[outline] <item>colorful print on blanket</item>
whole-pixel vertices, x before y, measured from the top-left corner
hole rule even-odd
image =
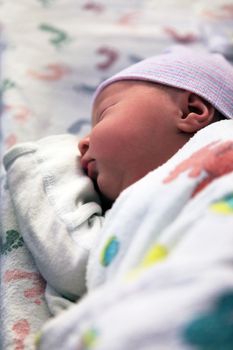
[[[66,350],[110,350],[113,344],[116,350],[124,350],[132,348],[139,350],[148,348],[159,349],[187,350],[187,346],[202,350],[212,346],[208,325],[209,319],[216,325],[221,323],[223,332],[215,332],[215,343],[221,345],[221,339],[231,339],[229,313],[223,310],[231,307],[231,303],[222,302],[223,298],[231,302],[233,285],[233,274],[231,264],[233,235],[232,194],[233,172],[231,168],[233,161],[232,154],[233,134],[232,121],[225,121],[209,126],[198,133],[173,157],[165,164],[122,193],[106,217],[104,225],[90,253],[87,278],[89,292],[85,298],[64,313],[47,322],[41,331],[37,349]],[[218,163],[223,165],[220,172],[217,167]],[[203,181],[206,186],[199,186]],[[230,296],[226,297],[228,290]]]
[[[232,350],[233,338],[233,320],[232,316],[233,312],[233,290],[230,290],[218,296],[217,300],[214,301],[211,309],[209,309],[204,313],[197,315],[188,323],[183,332],[183,335],[186,342],[194,347],[198,350],[207,350],[205,349],[217,350],[221,349],[228,350]]]
[[[31,286],[30,284],[23,292],[24,297],[30,300],[34,303],[40,306],[42,303],[41,297],[42,299],[44,294],[45,288],[45,282],[42,278],[40,274],[37,272],[30,272],[25,270],[19,269],[15,269],[13,270],[7,270],[4,275],[4,283],[7,284],[13,283],[19,281],[30,281]]]
[[[101,256],[101,264],[104,266],[108,266],[113,261],[119,250],[120,243],[119,242],[117,238],[118,237],[112,236],[114,237],[110,237],[103,250]]]
[[[214,141],[201,148],[186,159],[181,162],[170,171],[169,175],[164,178],[163,183],[167,185],[176,180],[183,173],[187,174],[187,177],[193,180],[193,189],[190,195],[190,200],[203,190],[215,180],[223,176],[233,172],[233,141]],[[162,241],[158,240],[155,244],[150,247],[139,264],[137,268],[130,272],[128,276],[131,278],[137,276],[138,273],[143,271],[143,269],[148,267],[167,258],[174,247],[178,240],[179,240],[176,233],[172,238],[171,234],[168,241],[162,236]],[[121,237],[113,236],[108,238],[106,243],[101,252],[100,261],[103,267],[107,267],[113,262],[119,252],[121,245]],[[233,210],[233,201],[232,194],[227,194],[227,195],[214,201],[213,203],[210,203],[208,209],[216,213],[228,214],[232,214]]]
[[[229,193],[231,194],[225,196],[212,204],[210,207],[211,210],[217,213],[222,214],[229,215],[233,215],[233,193]]]
[[[176,167],[164,181],[165,184],[175,180],[180,174],[186,171],[188,172],[188,176],[192,178],[199,178],[197,185],[192,193],[191,197],[194,197],[213,181],[222,176],[226,175],[231,172],[233,172],[233,141],[227,141],[223,142],[217,141],[209,144],[193,154],[192,156],[185,160]],[[149,249],[141,264],[141,267],[147,267],[166,258],[172,245],[171,242],[167,246],[163,244],[157,244]],[[233,214],[233,198],[232,194],[229,194],[211,204],[208,209],[220,214]]]
[[[3,243],[1,247],[1,254],[7,254],[9,251],[10,253],[12,249],[16,249],[22,246],[23,246],[24,242],[22,236],[15,230],[9,230],[7,231],[6,232],[6,242],[3,242]]]
[[[191,157],[184,161],[176,167],[164,181],[164,183],[168,183],[172,181],[178,177],[182,172],[188,171],[188,176],[192,178],[196,178],[201,176],[205,172],[204,177],[200,179],[200,181],[197,186],[193,192],[192,196],[194,196],[215,179],[225,175],[233,170],[233,141],[226,141],[221,143],[220,141],[215,141],[195,152]]]
[[[1,9],[1,32],[5,34],[6,45],[0,44],[4,67],[0,91],[2,99],[1,118],[2,125],[1,140],[2,151],[7,149],[18,142],[38,139],[47,135],[68,132],[76,135],[86,130],[89,126],[89,109],[91,97],[98,83],[116,71],[147,56],[154,54],[177,42],[188,43],[198,41],[198,34],[202,46],[202,35],[206,36],[204,46],[220,42],[216,39],[220,21],[228,30],[223,35],[224,43],[232,45],[232,33],[230,21],[226,21],[232,15],[232,6],[219,0],[221,11],[205,0],[209,8],[202,20],[202,26],[207,30],[200,33],[193,26],[194,22],[198,23],[201,18],[194,19],[195,12],[191,6],[183,6],[183,1],[176,1],[175,8],[170,9],[171,2],[134,1],[131,8],[124,1],[118,0],[104,4],[99,1],[83,1],[79,3],[75,0],[60,1],[56,0],[22,0],[16,4],[15,0],[2,0],[0,5]],[[46,322],[50,316],[44,296],[44,284],[33,261],[32,254],[23,243],[18,226],[12,224],[12,212],[8,211],[6,214],[10,223],[4,228],[1,263],[1,287],[4,292],[1,296],[1,315],[2,319],[0,340],[4,350],[34,350],[34,335]],[[106,238],[102,246],[102,254],[98,251],[98,264],[94,265],[97,271],[99,265],[105,271],[110,271],[109,277],[116,276],[111,270],[119,260],[126,244],[121,235],[136,235],[139,226],[143,226],[139,233],[146,236],[147,230],[141,222],[137,222],[134,227],[128,226],[123,222],[121,227],[115,226],[109,232],[110,240]],[[144,261],[148,267],[159,266],[158,262],[167,261],[172,251],[167,239],[161,242],[154,242],[145,248],[135,265]],[[218,219],[230,220],[232,216],[232,190],[229,183],[229,190],[212,200],[209,213]],[[101,348],[101,340],[102,334],[96,325],[83,332],[78,331],[74,333],[81,336],[81,349],[97,348],[110,350],[113,344],[108,343],[105,348]],[[68,339],[71,334],[66,327],[70,322],[63,322],[52,335],[55,342],[58,334],[65,330],[63,338]],[[93,315],[92,311],[96,309],[97,303],[89,304],[86,308],[86,315]],[[115,345],[124,350],[122,339],[127,335],[119,334]],[[118,326],[126,318],[127,312],[124,308],[120,310],[122,317],[115,322]],[[133,213],[137,201],[132,199],[127,211]],[[52,347],[44,345],[45,350],[59,350],[59,342]],[[109,321],[104,326],[107,332],[113,328]],[[117,290],[118,296],[114,301],[117,306],[121,295]],[[104,304],[99,314],[105,313],[107,309]],[[145,39],[138,44],[140,32]],[[2,201],[4,207],[7,202],[5,196]],[[169,216],[166,212],[164,217],[168,222]],[[103,292],[102,301],[108,298]],[[173,314],[183,314],[180,309]],[[73,324],[79,324],[79,316]],[[135,217],[142,218],[140,211]],[[161,206],[159,201],[154,211]],[[130,349],[130,341],[125,349]],[[151,35],[155,28],[156,36]],[[214,19],[219,20],[216,27]],[[135,343],[135,350],[140,342]],[[156,329],[156,321],[152,327]],[[116,219],[122,219],[117,214]],[[163,329],[161,333],[168,334]],[[68,349],[67,344],[62,349]],[[78,345],[72,349],[78,350]],[[143,271],[151,272],[148,268]]]

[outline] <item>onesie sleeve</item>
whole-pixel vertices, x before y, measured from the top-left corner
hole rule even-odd
[[[77,147],[78,139],[73,135],[54,135],[35,142],[19,144],[8,151],[4,158],[4,165],[6,170],[7,182],[21,232],[24,241],[32,255],[40,272],[50,288],[55,292],[71,301],[75,301],[86,292],[86,267],[93,244],[102,226],[103,218],[99,199],[92,182],[83,172],[80,165]]]

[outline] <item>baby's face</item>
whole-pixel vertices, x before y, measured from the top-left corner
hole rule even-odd
[[[89,177],[95,181],[101,193],[111,200],[115,200],[121,192],[123,190],[166,161],[170,156],[176,152],[179,147],[173,143],[172,134],[175,132],[172,120],[174,114],[179,112],[174,96],[166,90],[155,84],[140,82],[127,81],[123,82],[118,82],[108,86],[101,92],[94,104],[92,120],[93,127],[90,133],[80,141],[79,146],[81,154],[81,164],[86,171]]]

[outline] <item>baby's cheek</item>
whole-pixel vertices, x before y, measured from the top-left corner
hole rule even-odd
[[[99,152],[104,153],[108,151],[108,147],[114,142],[114,136],[111,129],[101,125],[103,123],[100,123],[93,129],[91,137],[91,145],[95,150],[95,151],[99,153]]]

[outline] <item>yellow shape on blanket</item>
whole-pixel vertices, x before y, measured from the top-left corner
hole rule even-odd
[[[35,339],[34,339],[36,350],[38,348],[41,342],[42,332],[40,331],[35,335]]]
[[[90,329],[86,331],[83,335],[83,344],[87,349],[91,349],[94,345],[96,342],[98,336],[98,332],[94,329]]]
[[[232,207],[227,204],[229,203],[223,202],[218,202],[216,203],[211,206],[211,210],[217,213],[224,214],[232,214],[233,212],[233,211]]]
[[[233,214],[233,194],[231,193],[230,193],[214,203],[210,206],[210,209],[216,213],[228,215],[229,214]]]
[[[150,267],[156,263],[166,258],[168,254],[169,253],[168,248],[163,245],[156,244],[151,248],[149,250],[142,262],[139,266],[135,268],[128,272],[126,276],[126,280],[134,280],[140,276],[146,268]]]
[[[146,255],[142,262],[141,266],[143,267],[147,267],[153,265],[153,264],[166,258],[168,254],[168,248],[163,245],[156,244],[156,245],[151,248]]]

